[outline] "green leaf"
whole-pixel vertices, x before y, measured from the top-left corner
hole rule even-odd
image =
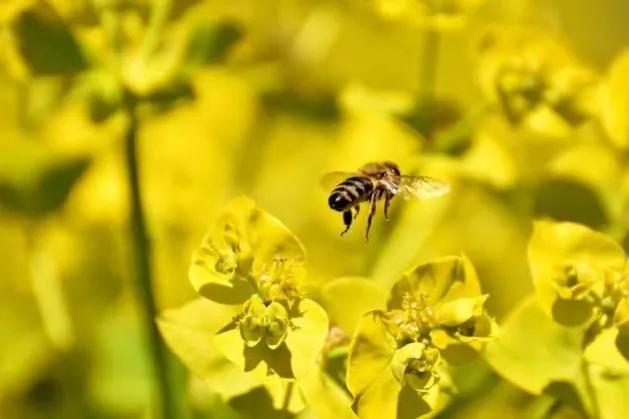
[[[417,103],[414,108],[405,114],[400,116],[400,119],[418,132],[423,138],[434,138],[436,133],[449,130],[461,120],[461,110],[457,103],[452,101],[431,99]],[[448,148],[443,150],[444,152],[460,153],[461,149],[469,144],[470,131],[463,135],[464,138],[457,138],[457,142],[453,147],[450,143]]]
[[[205,21],[200,21],[194,28],[189,40],[186,53],[186,61],[188,65],[199,66],[213,64],[222,61],[237,42],[242,38],[243,34],[241,26],[231,22],[224,22],[212,23]]]
[[[174,80],[165,85],[156,87],[140,98],[141,102],[151,106],[151,109],[157,112],[166,112],[181,104],[193,101],[196,98],[195,93],[190,83],[178,80]]]
[[[36,146],[26,144],[19,147],[14,147],[0,151],[0,205],[23,215],[36,217],[46,215],[60,208],[64,203],[72,188],[87,168],[89,163],[87,158],[80,157],[64,158],[56,157]]]
[[[275,406],[273,397],[265,387],[258,387],[247,393],[236,397],[229,401],[230,406],[239,413],[239,418],[252,418],[259,417],[264,418],[291,419],[296,416]]]
[[[618,350],[621,353],[625,360],[629,362],[629,327],[625,326],[618,329],[618,335],[616,336],[615,343]]]
[[[347,392],[336,384],[334,380],[319,370],[315,370],[310,372],[297,380],[300,390],[310,410],[315,414],[318,419],[356,419],[356,416],[351,409],[351,401]]]
[[[349,350],[347,377],[346,382],[351,393],[356,397],[361,394],[380,376],[391,374],[389,366],[394,353],[394,343],[387,338],[385,325],[382,320],[383,313],[379,311],[374,311],[365,315],[357,325]]]
[[[381,374],[355,401],[353,405],[353,409],[361,419],[376,419],[385,418],[408,419],[414,419],[431,411],[431,405],[425,400],[429,399],[433,405],[436,404],[436,397],[438,394],[438,386],[433,387],[429,393],[423,397],[409,386],[400,387],[399,383],[393,376],[390,370]]]
[[[601,109],[600,114],[603,125],[607,132],[609,137],[616,146],[626,149],[629,148],[629,117],[626,110],[629,105],[629,52],[626,51],[621,54],[612,62],[607,79],[601,89],[600,100]]]
[[[612,419],[629,417],[629,403],[627,403],[627,394],[629,394],[629,375],[597,374],[592,379],[601,408],[601,419]]]
[[[297,307],[298,317],[291,318],[292,328],[289,332],[286,338],[286,344],[290,351],[291,355],[291,365],[296,377],[300,377],[306,374],[315,367],[318,367],[318,360],[324,347],[329,328],[329,323],[327,315],[323,308],[313,301],[308,299],[302,299]]]
[[[160,332],[170,348],[190,371],[204,380],[210,387],[214,391],[226,398],[249,391],[253,387],[259,384],[259,380],[246,374],[223,356],[214,345],[213,340],[217,331],[237,313],[236,308],[217,304],[202,298],[190,302],[179,308],[164,311],[157,320]]]
[[[19,52],[32,72],[38,75],[72,74],[85,70],[88,66],[88,62],[82,51],[78,42],[74,36],[68,29],[66,25],[52,13],[47,11],[33,8],[24,11],[13,21],[13,29],[16,35]]]
[[[579,223],[587,225],[593,228],[603,228],[608,222],[607,210],[604,203],[599,195],[589,186],[577,180],[564,178],[555,177],[542,183],[536,194],[534,211],[537,217],[549,217],[559,221],[567,221]]]
[[[621,299],[617,306],[615,311],[613,320],[615,325],[621,328],[629,328],[629,296],[628,296]],[[624,274],[627,275],[627,273]]]
[[[529,392],[540,395],[548,385],[554,381],[564,381],[571,382],[580,375],[582,331],[565,328],[552,321],[540,308],[535,298],[530,297],[515,309],[501,326],[501,332],[496,339],[488,344],[485,353],[485,357],[494,370],[501,376]]]
[[[180,19],[184,15],[192,8],[194,8],[197,4],[201,3],[201,0],[177,0],[172,2],[169,19],[174,20]]]
[[[336,95],[331,92],[321,92],[305,94],[289,86],[285,86],[276,90],[265,92],[261,97],[263,107],[271,112],[281,114],[289,114],[305,120],[311,120],[319,122],[333,122],[339,120],[341,114]]]
[[[353,405],[353,409],[361,419],[394,418],[397,416],[397,406],[398,404],[397,397],[400,390],[400,385],[388,368],[380,373],[370,385],[362,392],[356,398]]]
[[[348,335],[353,334],[354,329],[364,314],[369,311],[381,309],[385,309],[386,294],[383,289],[371,280],[367,278],[357,277],[341,277],[328,282],[321,287],[322,302],[333,325],[337,325]]]
[[[629,364],[628,359],[624,358],[620,347],[618,347],[619,342],[623,340],[621,333],[617,328],[609,328],[604,330],[594,338],[593,342],[586,347],[584,355],[588,362],[605,367],[611,372],[622,374],[629,374]],[[627,345],[629,342],[625,342]]]

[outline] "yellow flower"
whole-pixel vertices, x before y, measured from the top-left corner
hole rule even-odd
[[[260,209],[248,198],[240,197],[230,203],[193,257],[189,273],[193,285],[200,294],[219,303],[234,304],[244,303],[251,295],[259,292],[265,301],[278,300],[292,300],[299,296],[298,286],[299,280],[304,275],[305,251],[300,241],[278,220]]]
[[[415,390],[422,392],[426,392],[438,383],[440,377],[436,372],[436,366],[440,359],[439,351],[434,348],[427,348],[421,343],[415,342],[406,345],[396,351],[393,356],[391,367],[394,376],[402,386],[408,385]]]
[[[543,133],[560,136],[568,133],[570,129],[595,115],[596,107],[595,102],[598,86],[598,80],[595,74],[575,60],[564,47],[555,40],[522,30],[496,29],[485,34],[480,45],[479,77],[481,86],[487,96],[499,104],[506,118],[514,125],[522,125]]]
[[[304,274],[305,252],[301,243],[281,222],[256,206],[252,200],[242,197],[231,201],[193,258],[190,269],[190,278],[197,291],[213,303],[209,306],[196,302],[168,312],[160,320],[161,330],[170,346],[192,370],[204,376],[211,374],[206,367],[215,362],[216,355],[200,349],[199,344],[209,347],[236,366],[237,370],[246,374],[246,380],[265,386],[275,400],[279,391],[286,392],[286,385],[308,376],[308,389],[325,392],[313,377],[320,373],[318,363],[328,335],[329,324],[326,312],[315,302],[305,297],[299,287],[300,279]],[[220,318],[212,321],[222,327],[207,328],[199,319],[190,319],[210,309]],[[315,396],[305,391],[305,397]],[[224,304],[218,309],[214,303]],[[269,382],[271,376],[278,380]]]
[[[484,342],[496,333],[498,327],[487,315],[483,306],[487,296],[481,294],[478,279],[469,260],[463,257],[446,257],[420,265],[408,271],[393,285],[386,310],[377,310],[367,313],[358,324],[350,348],[348,360],[347,385],[355,400],[354,409],[360,418],[394,417],[402,406],[413,405],[417,416],[435,409],[439,393],[439,383],[447,374],[442,367],[442,361],[457,363],[469,360],[481,347]]]
[[[586,326],[583,341],[584,346],[590,345],[604,330],[618,327],[619,335],[616,345],[619,351],[627,357],[629,350],[623,338],[623,332],[629,323],[629,284],[626,265],[627,257],[621,247],[611,239],[582,225],[566,222],[537,222],[529,244],[529,261],[538,300],[542,309],[557,322],[565,326]]]
[[[284,340],[288,331],[289,320],[287,311],[280,303],[272,302],[267,307],[259,296],[255,295],[243,306],[244,317],[239,322],[241,336],[248,347],[255,347],[262,339],[270,349],[276,349]]]

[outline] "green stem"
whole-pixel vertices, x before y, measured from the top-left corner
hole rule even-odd
[[[37,220],[27,228],[27,240],[32,284],[34,297],[40,312],[44,329],[52,344],[59,350],[67,351],[73,346],[75,338],[73,325],[55,261],[52,256],[37,236]]]
[[[433,121],[435,114],[436,79],[437,75],[439,57],[440,41],[440,36],[437,30],[433,29],[427,29],[425,33],[421,57],[419,80],[419,85],[418,104],[422,112],[426,112],[424,125],[420,131],[430,140],[432,136],[433,126]],[[365,269],[372,274],[377,267],[379,262],[382,258],[382,252],[387,249],[391,242],[391,237],[399,227],[400,219],[403,215],[403,208],[392,207],[391,221],[388,222],[380,235],[375,236],[374,244],[369,247]]]
[[[440,38],[438,31],[434,29],[427,29],[425,34],[420,66],[420,103],[429,103],[433,102],[435,98],[437,74],[439,58]]]
[[[436,93],[436,84],[439,58],[440,36],[438,32],[434,29],[427,29],[424,38],[420,67],[419,84],[419,99],[418,104],[423,116],[424,126],[420,128],[422,133],[428,140],[432,140],[435,126],[435,119],[437,118]]]
[[[172,0],[156,0],[152,9],[146,31],[141,45],[140,56],[146,60],[154,53],[158,46],[162,33],[161,33],[170,15],[172,7]]]
[[[127,114],[129,120],[125,135],[125,149],[128,180],[130,191],[130,219],[132,238],[133,253],[135,265],[135,284],[138,297],[143,309],[143,317],[144,327],[148,335],[148,343],[155,376],[158,408],[162,419],[176,418],[176,403],[169,375],[169,362],[166,349],[161,339],[155,320],[157,312],[152,285],[151,262],[151,245],[148,235],[144,212],[142,204],[138,162],[137,143],[139,124],[136,109],[136,99],[127,91],[126,98]]]
[[[294,388],[294,382],[289,382],[287,386],[287,387],[283,403],[282,410],[287,411],[290,404],[290,402]]]
[[[588,396],[590,400],[592,419],[601,419],[601,411],[599,402],[595,387],[594,386],[592,380],[589,364],[586,360],[583,360],[581,364],[581,369],[582,375]]]

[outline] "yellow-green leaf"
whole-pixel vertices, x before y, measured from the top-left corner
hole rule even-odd
[[[393,375],[390,369],[386,368],[374,377],[375,379],[356,398],[353,405],[353,409],[361,419],[397,418],[397,413],[398,397],[400,390],[400,385]]]
[[[501,326],[501,332],[496,339],[488,344],[485,352],[486,358],[497,373],[525,390],[535,394],[541,394],[547,385],[555,381],[565,381],[572,382],[580,373],[582,332],[576,329],[565,328],[554,322],[544,314],[534,297],[530,297],[515,309]]]
[[[226,398],[246,392],[260,383],[252,377],[245,374],[219,352],[212,341],[217,331],[237,313],[233,307],[219,305],[205,299],[200,298],[190,302],[179,308],[163,311],[157,321],[161,334],[170,348],[190,371],[204,380],[210,387],[214,391]]]
[[[613,62],[606,80],[601,88],[600,101],[601,108],[600,114],[603,124],[610,138],[616,146],[627,149],[629,145],[629,52],[625,51],[616,58]]]
[[[378,311],[374,311],[367,314],[361,319],[356,328],[349,350],[347,375],[346,379],[347,385],[351,393],[356,397],[363,393],[367,387],[379,377],[384,374],[391,374],[389,366],[394,352],[394,347],[386,335],[385,326],[381,317],[383,313]]]
[[[629,327],[625,326],[618,329],[618,335],[616,336],[615,343],[618,350],[622,355],[625,359],[625,360],[629,362]]]
[[[310,372],[297,380],[301,392],[310,410],[315,414],[318,419],[356,419],[356,416],[351,409],[351,401],[346,391],[340,387],[337,383],[324,373],[318,370],[311,370]]]
[[[386,300],[386,292],[379,286],[371,280],[367,278],[357,277],[341,277],[326,283],[321,290],[323,300],[322,302],[331,320],[332,324],[339,326],[347,335],[351,335],[363,315],[369,311],[373,310],[384,309]]]
[[[401,387],[389,369],[380,374],[376,379],[354,402],[353,409],[361,419],[379,419],[384,418],[407,419],[414,419],[431,411],[436,402],[438,394],[438,386],[434,386],[427,394],[422,395],[408,386]]]
[[[585,350],[584,355],[589,362],[608,368],[611,372],[629,374],[629,359],[624,358],[621,350],[617,345],[620,334],[618,329],[614,328],[608,328],[601,332]]]
[[[326,313],[318,304],[311,300],[307,299],[302,299],[297,307],[299,316],[291,318],[292,327],[289,331],[285,341],[287,346],[290,351],[290,362],[296,378],[304,375],[314,368],[318,366],[317,362],[323,349],[328,332],[329,326],[328,318]]]
[[[85,157],[67,157],[55,156],[52,152],[31,143],[25,143],[18,146],[4,147],[0,152],[0,205],[26,216],[42,216],[58,209],[64,204],[73,187],[87,168],[89,164],[89,159]]]

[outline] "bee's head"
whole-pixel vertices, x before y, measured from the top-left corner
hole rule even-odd
[[[379,178],[384,179],[392,177],[397,177],[401,175],[401,173],[399,167],[396,163],[388,161],[382,164],[384,170],[381,172]]]

